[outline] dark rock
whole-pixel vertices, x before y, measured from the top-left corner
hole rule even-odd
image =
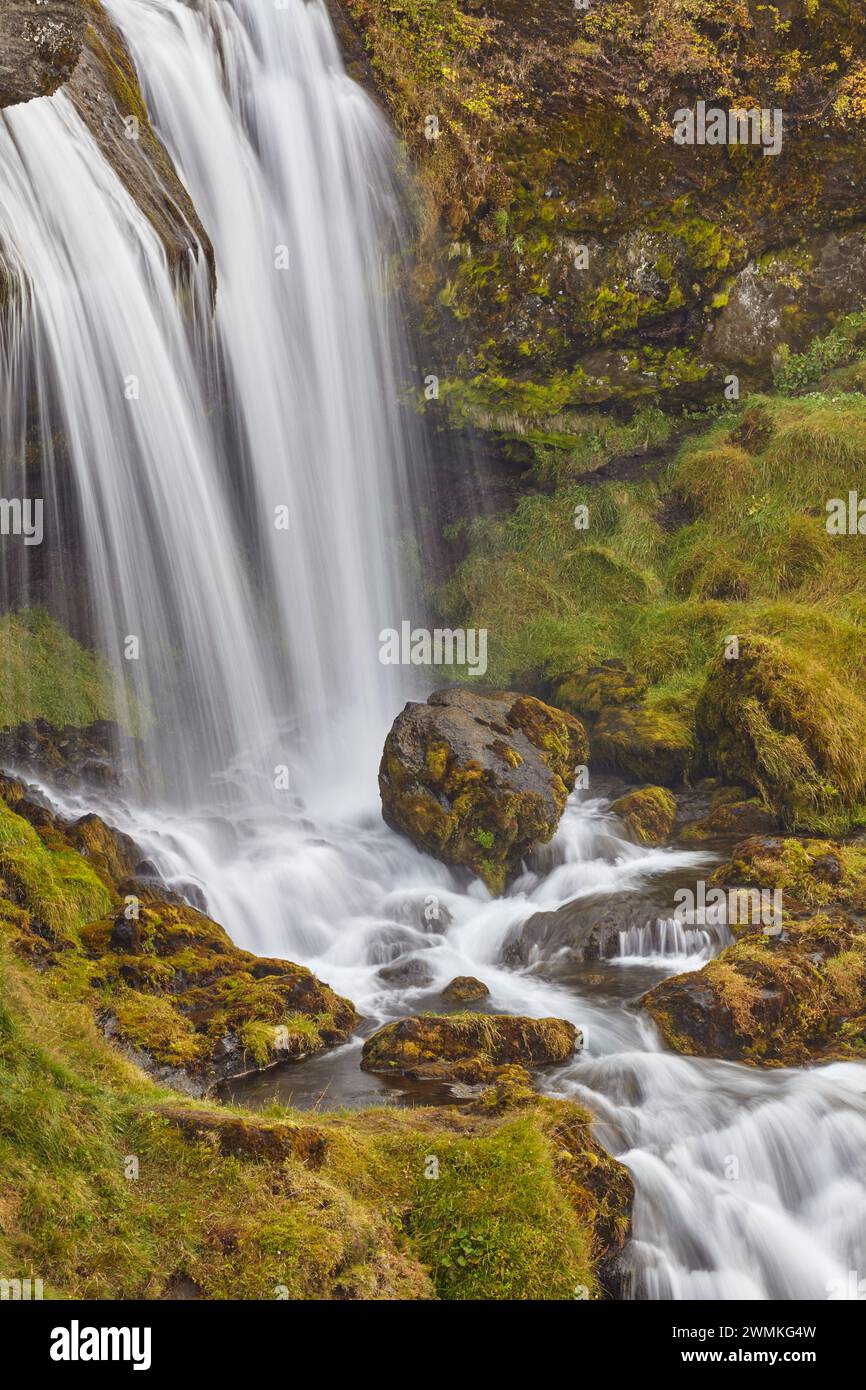
[[[71,75],[79,59],[85,24],[85,13],[80,0],[4,0],[0,12],[0,109],[54,93]]]

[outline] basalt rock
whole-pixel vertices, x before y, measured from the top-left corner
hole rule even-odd
[[[500,892],[534,846],[551,840],[575,782],[577,767],[586,762],[588,750],[585,730],[577,719],[536,699],[511,693],[478,693],[464,687],[451,687],[432,694],[426,704],[410,703],[396,719],[386,741],[379,776],[384,819],[419,848],[446,862],[468,867],[495,893]]]
[[[120,782],[123,762],[140,758],[140,747],[136,740],[125,734],[117,724],[107,720],[97,721],[85,727],[69,726],[59,728],[43,718],[0,731],[0,763],[14,768],[43,774],[58,786],[92,785],[102,787]]]

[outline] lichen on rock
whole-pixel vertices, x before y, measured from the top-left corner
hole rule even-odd
[[[553,836],[576,777],[577,768],[587,761],[586,733],[577,719],[534,698],[506,692],[481,693],[456,685],[432,694],[426,704],[410,703],[396,719],[385,743],[379,777],[384,818],[394,829],[409,837],[417,847],[449,863],[466,866],[481,878],[493,893],[501,893],[527,853]]]

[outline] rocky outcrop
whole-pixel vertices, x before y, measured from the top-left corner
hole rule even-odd
[[[87,19],[82,56],[67,86],[69,96],[117,176],[153,228],[165,250],[171,268],[183,277],[189,274],[190,258],[204,257],[215,285],[214,255],[210,240],[165,148],[152,126],[140,88],[136,70],[124,41],[98,0],[80,0]]]
[[[152,126],[133,61],[122,38],[99,0],[7,0],[0,15],[0,108],[51,95],[62,85],[104,156],[161,241],[171,268],[183,279],[188,278],[192,261],[202,257],[208,268],[212,292],[216,289],[213,247],[168,152]]]
[[[367,44],[379,90],[414,157],[427,197],[418,285],[437,374],[450,377],[443,392],[456,415],[514,435],[568,433],[570,413],[593,402],[661,395],[722,397],[726,374],[739,372],[745,388],[766,379],[781,344],[802,348],[826,304],[833,315],[863,306],[862,255],[856,251],[864,214],[863,81],[866,17],[855,0],[773,6],[746,0],[723,15],[702,2],[671,7],[662,0],[611,0],[576,9],[572,0],[416,0],[342,0],[343,9]],[[781,112],[781,142],[756,132],[744,142],[674,139],[677,111],[695,111],[700,100],[713,110]]]
[[[621,819],[627,831],[637,843],[649,846],[658,846],[669,840],[676,820],[677,803],[671,792],[662,787],[644,787],[615,800],[610,807],[611,813]]]
[[[866,1057],[866,936],[859,922],[831,909],[800,920],[787,919],[778,939],[760,931],[745,934],[699,971],[665,980],[640,1001],[656,1022],[668,1046],[688,1055],[725,1058],[760,1065],[800,1065],[811,1062]]]
[[[699,971],[665,980],[641,999],[669,1046],[687,1054],[729,1058],[761,1065],[799,1065],[810,1061],[866,1057],[866,935],[862,923],[866,904],[866,846],[755,835],[735,847],[731,859],[713,873],[710,887],[736,893],[728,899],[734,943]],[[755,921],[757,913],[740,911],[753,890],[778,895],[779,920],[768,912],[766,922]]]
[[[579,720],[536,699],[511,693],[479,693],[465,687],[452,687],[432,694],[426,704],[410,703],[396,719],[385,743],[379,778],[384,819],[419,848],[446,862],[465,866],[480,877],[493,893],[500,893],[527,853],[553,836],[580,765],[585,764],[588,750],[585,732]]]
[[[46,776],[57,786],[97,786],[116,785],[121,781],[124,760],[134,765],[141,757],[140,745],[111,720],[100,720],[84,727],[68,725],[59,727],[42,718],[0,731],[0,764],[28,770]]]
[[[353,1006],[301,966],[283,960],[257,957],[235,946],[222,927],[162,884],[133,841],[91,813],[71,823],[61,818],[43,797],[18,779],[0,776],[0,913],[17,951],[48,971],[57,988],[91,1006],[106,1034],[140,1065],[166,1083],[191,1095],[204,1095],[219,1082],[316,1052],[348,1039],[359,1020]]]
[[[80,0],[4,0],[0,15],[0,108],[11,106],[53,93],[70,77],[79,59],[85,24],[85,16]]]
[[[562,1019],[533,1019],[509,1016],[465,1013],[453,1015],[411,1017],[383,1026],[364,1043],[361,1066],[368,1071],[402,1076],[418,1081],[475,1085],[492,1082],[503,1067],[536,1068],[565,1063],[581,1042],[579,1031]]]

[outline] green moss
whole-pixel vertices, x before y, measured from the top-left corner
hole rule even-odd
[[[618,799],[611,806],[611,812],[621,818],[638,843],[649,845],[661,845],[670,838],[676,818],[677,804],[673,795],[663,787],[645,787]]]
[[[34,927],[46,929],[54,937],[66,941],[75,940],[86,923],[107,910],[112,896],[87,861],[74,851],[49,852],[31,825],[0,801],[0,875],[5,886],[5,894],[25,909]]]
[[[116,718],[115,703],[110,674],[101,660],[80,646],[44,613],[37,610],[24,610],[0,616],[0,729],[42,718],[60,727],[68,725],[85,726],[97,720]]]

